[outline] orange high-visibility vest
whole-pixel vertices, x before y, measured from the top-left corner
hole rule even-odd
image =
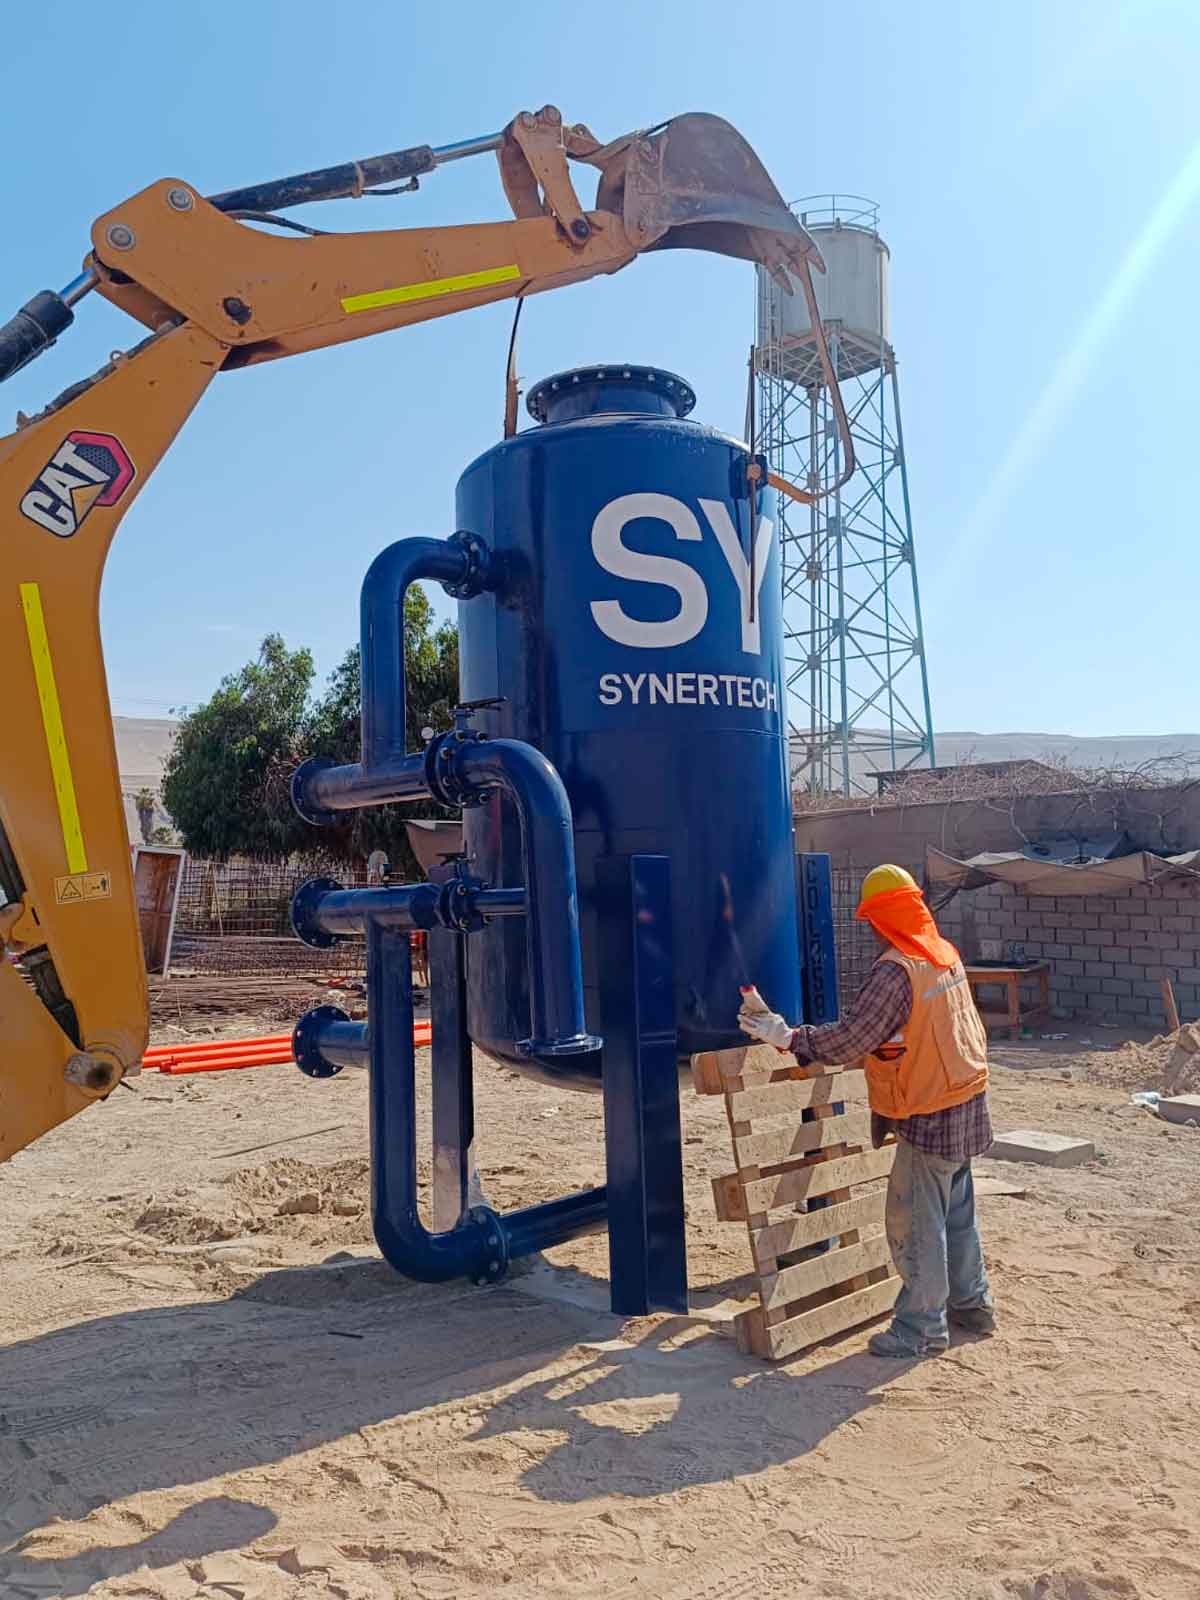
[[[889,949],[880,959],[898,963],[908,972],[913,996],[912,1011],[906,1023],[864,1062],[871,1111],[893,1120],[939,1111],[972,1099],[986,1088],[988,1078],[986,1034],[974,1002],[961,960],[944,969]]]

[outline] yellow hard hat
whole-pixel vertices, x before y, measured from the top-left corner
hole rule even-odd
[[[910,873],[902,867],[892,864],[881,864],[869,872],[863,881],[860,898],[860,906],[864,904],[879,894],[903,888],[918,889],[916,881]]]

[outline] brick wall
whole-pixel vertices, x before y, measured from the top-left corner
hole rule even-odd
[[[1159,1028],[1165,1021],[1159,980],[1166,976],[1173,982],[1182,1019],[1200,1019],[1200,891],[1179,880],[1169,880],[1161,887],[1146,886],[1120,895],[1099,897],[1044,897],[1024,895],[999,884],[958,896],[938,919],[950,938],[958,932],[967,958],[979,955],[978,943],[987,939],[1023,946],[1026,958],[1049,960],[1052,1004],[1059,1014]]]

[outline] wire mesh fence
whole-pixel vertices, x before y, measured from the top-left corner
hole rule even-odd
[[[844,1015],[878,955],[878,948],[869,925],[856,919],[855,915],[861,887],[862,871],[834,867],[831,873],[835,946],[837,957],[840,1012]]]
[[[180,889],[172,959],[173,970],[204,975],[313,974],[328,978],[361,976],[365,966],[365,943],[361,936],[346,937],[326,950],[313,949],[296,938],[290,927],[290,905],[296,889],[308,878],[331,875],[329,865],[318,861],[290,860],[279,864],[234,859],[223,862],[188,857]],[[338,867],[337,879],[348,887],[366,884],[366,874]]]

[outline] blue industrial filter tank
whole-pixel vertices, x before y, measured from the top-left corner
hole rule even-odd
[[[523,740],[539,749],[562,775],[572,807],[588,1022],[598,1030],[604,859],[641,853],[670,856],[679,1054],[746,1043],[736,1026],[740,986],[753,981],[784,1015],[801,1015],[799,942],[787,762],[780,562],[773,491],[758,489],[752,513],[745,446],[687,418],[696,397],[680,377],[647,367],[613,366],[562,373],[533,387],[526,404],[539,426],[501,442],[466,468],[457,488],[457,522],[493,552],[495,588],[460,603],[461,694],[467,702],[496,701],[474,720],[489,735]],[[495,1057],[582,1088],[599,1084],[600,1053],[532,1062],[516,1048],[530,1033],[526,946],[520,923],[495,920],[468,941],[468,1029],[478,1045]],[[494,886],[523,881],[519,823],[509,798],[495,791],[464,813],[470,872]]]

